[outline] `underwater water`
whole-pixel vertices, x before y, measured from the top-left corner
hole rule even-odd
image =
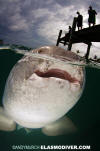
[[[86,81],[84,90],[82,95],[80,99],[76,105],[68,112],[68,116],[74,123],[78,129],[77,133],[59,136],[48,136],[44,135],[41,131],[41,129],[36,129],[32,130],[32,132],[27,134],[25,130],[23,129],[18,130],[11,132],[6,132],[0,131],[0,150],[6,151],[10,151],[13,150],[12,147],[14,145],[64,145],[70,145],[68,144],[75,145],[91,145],[91,150],[97,149],[99,148],[99,144],[100,124],[100,108],[99,110],[100,102],[100,69],[99,69],[87,67],[85,68],[86,72]],[[2,105],[2,98],[6,80],[8,76],[10,71],[14,65],[23,55],[24,54],[19,54],[13,51],[9,48],[10,49],[0,49],[0,105]]]

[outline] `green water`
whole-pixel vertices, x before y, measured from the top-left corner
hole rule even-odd
[[[86,82],[83,94],[80,99],[79,101],[74,107],[67,115],[70,117],[77,127],[78,128],[78,132],[74,134],[59,136],[51,137],[46,136],[42,134],[41,129],[32,130],[32,132],[28,134],[26,133],[24,129],[17,130],[13,132],[6,132],[0,131],[0,151],[13,151],[12,146],[15,145],[57,145],[70,145],[68,144],[77,145],[91,145],[92,150],[98,150],[99,145],[100,123],[100,69],[86,68]],[[2,97],[6,80],[12,67],[22,56],[20,53],[20,55],[8,50],[3,50],[1,51],[0,52],[0,103],[2,106]]]

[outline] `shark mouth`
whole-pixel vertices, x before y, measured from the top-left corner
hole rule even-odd
[[[76,78],[71,76],[71,74],[66,71],[59,69],[50,69],[47,71],[43,72],[39,70],[37,70],[35,71],[36,75],[40,77],[47,78],[53,77],[58,78],[65,80],[67,80],[72,83],[80,83],[80,81]]]

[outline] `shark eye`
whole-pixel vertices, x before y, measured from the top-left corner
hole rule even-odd
[[[41,54],[42,52],[42,54],[47,52],[46,51],[45,49],[39,49],[38,52],[39,53]]]
[[[43,53],[43,50],[40,49],[38,52],[39,53]]]

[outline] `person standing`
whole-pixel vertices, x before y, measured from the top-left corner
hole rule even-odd
[[[73,27],[69,26],[69,35],[71,32],[72,28]]]
[[[97,12],[91,8],[93,7],[91,6],[89,6],[88,15],[89,13],[88,23],[90,28],[91,24],[94,26],[96,22],[96,18]]]
[[[77,24],[78,30],[81,29],[82,29],[83,23],[83,17],[78,11],[77,13],[78,15],[77,20]]]

